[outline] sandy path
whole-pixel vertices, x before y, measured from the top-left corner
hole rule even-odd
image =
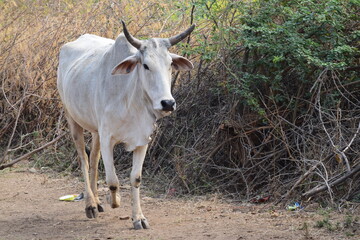
[[[317,219],[322,217],[315,213],[304,212],[290,212],[283,210],[272,211],[270,206],[264,205],[241,205],[229,204],[215,199],[207,200],[192,197],[191,200],[154,198],[146,197],[146,192],[142,192],[142,202],[143,210],[149,221],[152,229],[135,231],[132,228],[129,190],[121,189],[122,205],[119,209],[112,209],[105,203],[105,213],[101,213],[98,219],[94,220],[87,219],[84,212],[84,202],[62,202],[57,199],[63,195],[82,192],[83,184],[75,178],[66,178],[54,177],[44,174],[15,170],[0,171],[0,239],[97,239],[235,239],[305,239],[306,231],[301,228],[306,221],[309,226],[309,239],[347,239],[344,233],[332,232],[312,227]],[[104,203],[105,187],[103,189],[101,197]],[[350,239],[360,239],[355,236]]]

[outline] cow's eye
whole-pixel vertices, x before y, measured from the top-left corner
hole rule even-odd
[[[146,70],[149,70],[149,67],[145,64],[143,64],[143,65]]]

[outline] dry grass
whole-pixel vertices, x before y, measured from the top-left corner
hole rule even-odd
[[[53,137],[66,129],[64,118],[56,88],[56,73],[59,49],[62,44],[75,39],[82,34],[90,33],[113,39],[122,31],[120,20],[122,19],[126,21],[131,32],[139,38],[153,36],[167,37],[181,30],[189,24],[186,20],[185,13],[181,9],[177,10],[172,9],[171,3],[159,3],[157,1],[38,1],[22,0],[24,1],[0,1],[1,14],[0,19],[0,78],[1,82],[0,103],[1,108],[0,130],[1,146],[5,156],[20,154]],[[0,162],[7,161],[1,157]]]

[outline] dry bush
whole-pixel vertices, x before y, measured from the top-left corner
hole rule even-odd
[[[173,87],[178,109],[172,116],[159,121],[159,131],[154,134],[145,163],[144,176],[147,182],[153,181],[153,188],[165,191],[176,188],[177,193],[203,194],[210,192],[227,193],[235,197],[250,199],[258,195],[270,195],[277,199],[299,200],[303,194],[318,187],[327,187],[325,196],[331,200],[352,199],[360,193],[359,171],[345,181],[346,185],[332,186],[334,182],[359,167],[359,84],[342,85],[341,75],[334,71],[323,71],[315,83],[309,100],[294,94],[297,109],[293,110],[290,106],[281,106],[271,98],[272,89],[260,86],[259,97],[264,112],[260,114],[246,104],[243,99],[229,90],[233,72],[257,71],[262,72],[265,68],[250,65],[260,59],[255,50],[254,57],[241,45],[233,47],[232,39],[226,35],[238,26],[233,21],[239,14],[230,7],[211,9],[212,4],[198,11],[198,27],[189,39],[192,50],[183,45],[177,46],[195,62],[196,70],[182,75],[175,73]],[[85,33],[91,33],[114,39],[121,31],[120,19],[124,19],[132,33],[139,38],[153,36],[168,37],[184,29],[194,18],[194,6],[186,1],[110,1],[36,1],[0,1],[0,78],[1,83],[0,100],[0,149],[3,154],[0,163],[20,155],[49,141],[67,129],[56,88],[56,73],[59,49],[61,45]],[[69,135],[46,152],[35,157],[37,166],[49,166],[58,170],[76,167],[76,154]],[[131,166],[130,155],[119,146],[115,150],[115,160],[120,174],[126,176]],[[329,105],[324,98],[329,93],[339,95],[338,106]],[[291,85],[292,73],[287,71],[288,88],[297,90],[297,86]],[[210,39],[215,34],[227,37],[224,41]],[[243,82],[235,82],[235,86],[242,87]],[[240,69],[233,61],[240,60]],[[235,5],[238,1],[228,1]]]
[[[189,82],[183,81],[176,94],[180,107],[172,117],[161,122],[161,131],[157,133],[150,154],[150,176],[154,177],[159,173],[167,178],[168,188],[177,188],[178,192],[199,194],[216,191],[230,194],[238,199],[269,195],[274,199],[292,201],[309,200],[316,194],[328,202],[342,203],[351,200],[358,201],[360,194],[359,167],[360,95],[358,43],[355,39],[359,26],[355,21],[358,4],[348,3],[344,15],[331,13],[324,18],[320,9],[315,9],[314,18],[309,19],[306,13],[307,4],[328,9],[345,7],[341,1],[308,1],[303,5],[292,2],[295,10],[287,17],[291,4],[287,2],[269,1],[260,1],[249,7],[246,17],[235,18],[246,6],[242,3],[229,1],[229,6],[210,2],[202,9],[209,18],[207,24],[214,27],[208,32],[203,31],[197,43],[203,51],[195,74]],[[337,51],[342,44],[353,52],[342,55]],[[332,42],[333,38],[322,38],[333,34],[345,42]],[[298,54],[297,48],[306,50],[302,54]],[[331,18],[334,22],[320,22]],[[333,27],[342,30],[332,31]],[[343,67],[335,66],[341,62]]]
[[[275,108],[276,104],[267,107],[265,115],[261,117],[239,103],[234,96],[218,94],[214,91],[216,85],[220,80],[205,72],[200,73],[200,87],[195,91],[197,82],[186,83],[175,92],[181,105],[174,115],[167,119],[163,119],[160,124],[161,130],[155,136],[147,164],[150,176],[155,178],[157,174],[167,177],[167,188],[177,188],[179,193],[200,194],[214,192],[226,193],[238,199],[251,199],[258,196],[270,195],[273,199],[291,201],[308,200],[318,192],[314,191],[322,188],[323,194],[318,195],[327,202],[340,203],[357,199],[360,190],[359,173],[360,118],[359,113],[359,97],[357,88],[350,89],[340,84],[334,72],[329,70],[313,88],[313,102],[307,103],[309,109],[292,122],[291,109],[279,110]],[[321,97],[328,91],[333,90],[336,85],[343,96],[336,108],[325,108]],[[341,178],[345,184],[336,184]]]
[[[158,3],[158,1],[71,1],[4,1],[0,2],[1,13],[0,20],[0,77],[1,85],[0,102],[1,110],[0,129],[1,147],[3,154],[0,163],[4,163],[13,157],[28,151],[50,140],[63,131],[67,129],[58,95],[56,88],[56,74],[59,49],[62,44],[74,40],[82,34],[90,33],[109,38],[115,39],[122,30],[120,20],[127,22],[130,31],[139,38],[153,36],[167,37],[180,31],[189,24],[186,20],[184,13],[172,10],[168,3]],[[71,141],[67,136],[60,145],[66,148],[57,152],[60,154],[51,154],[40,161],[51,165],[51,158],[57,158],[56,164],[67,165],[61,161],[69,162],[63,152],[73,148],[66,143]],[[176,15],[175,19],[168,19]]]

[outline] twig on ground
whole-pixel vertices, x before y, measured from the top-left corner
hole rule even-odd
[[[332,187],[337,185],[343,182],[347,179],[351,177],[356,173],[360,171],[360,165],[358,165],[358,166],[349,172],[348,172],[338,179],[331,182],[327,185],[326,184],[321,186],[316,187],[302,194],[303,197],[310,197],[327,189],[329,188],[327,187]]]

